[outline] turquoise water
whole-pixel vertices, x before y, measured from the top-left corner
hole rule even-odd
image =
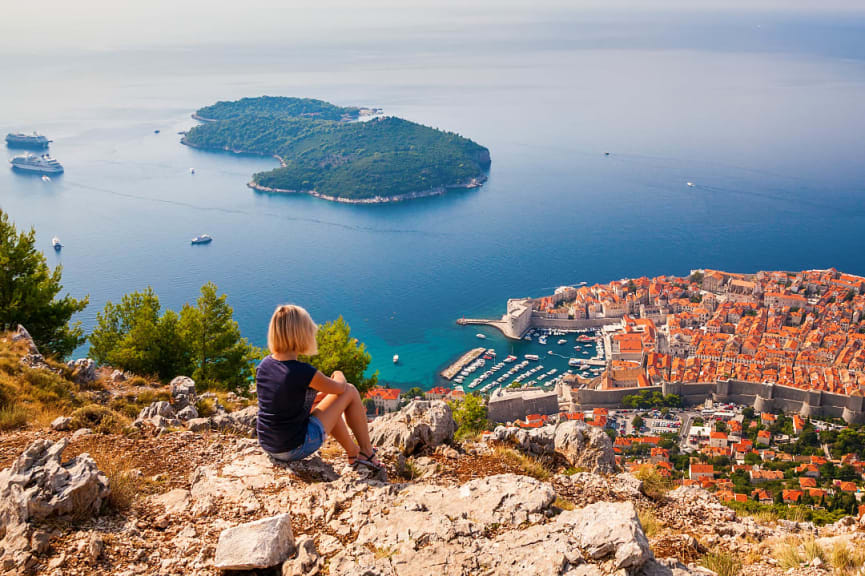
[[[0,170],[0,205],[21,226],[34,226],[50,261],[64,266],[64,285],[74,296],[90,295],[91,305],[81,318],[88,328],[106,301],[152,284],[166,306],[177,307],[194,298],[201,284],[212,279],[228,295],[245,336],[262,345],[271,309],[281,302],[300,302],[321,322],[342,314],[367,346],[384,381],[400,386],[433,385],[438,368],[478,344],[476,327],[456,327],[457,317],[501,316],[507,298],[548,293],[561,284],[605,282],[627,276],[685,274],[698,266],[740,271],[834,267],[865,274],[862,232],[865,228],[865,22],[861,17],[760,14],[586,15],[558,7],[516,22],[508,13],[473,15],[470,26],[439,21],[415,28],[352,28],[352,36],[230,42],[216,34],[174,45],[124,45],[105,51],[73,46],[58,55],[0,43],[0,131],[37,129],[55,139],[51,150],[68,172],[50,183]],[[389,113],[466,135],[491,149],[492,165],[488,182],[480,189],[387,206],[345,206],[306,197],[260,195],[244,186],[252,173],[276,165],[271,159],[202,152],[180,146],[178,132],[192,126],[191,111],[212,101],[262,94],[319,97],[339,104],[377,106]],[[485,331],[498,353],[544,353],[528,343],[507,343],[492,331]],[[216,238],[209,246],[189,246],[189,238],[205,232]],[[59,256],[49,248],[54,234],[67,246]],[[567,369],[566,362],[543,359],[548,368]],[[328,26],[316,20],[310,30]]]

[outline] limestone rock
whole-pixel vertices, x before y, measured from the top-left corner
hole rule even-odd
[[[110,377],[113,382],[120,383],[124,382],[128,379],[124,371],[117,369],[112,372]]]
[[[597,427],[585,425],[576,421],[566,421],[556,425],[554,440],[555,450],[563,455],[573,466],[586,469],[594,473],[611,473],[615,471],[616,465],[612,442],[607,434]]]
[[[23,570],[30,561],[29,549],[34,546],[38,549],[43,546],[42,540],[34,535],[34,541],[29,538],[30,524],[46,520],[52,517],[79,518],[96,514],[109,493],[108,480],[88,454],[82,454],[65,463],[61,461],[61,456],[68,443],[66,438],[55,443],[40,438],[29,445],[10,467],[0,472],[0,545],[5,563]]]
[[[71,426],[71,417],[60,416],[51,422],[51,428],[57,431],[68,431]]]
[[[92,429],[84,427],[86,428],[80,428],[76,430],[73,434],[71,438],[74,442],[78,440],[93,433]]]
[[[297,556],[283,563],[282,572],[282,576],[314,576],[318,574],[323,563],[321,558],[316,549],[314,541],[310,536],[302,536],[297,543]]]
[[[223,570],[246,570],[272,567],[280,564],[286,560],[294,549],[294,541],[289,514],[281,514],[223,530],[220,534],[216,548],[214,566]]]
[[[570,526],[578,538],[580,546],[592,560],[614,559],[616,568],[635,568],[641,566],[652,557],[648,541],[640,525],[634,505],[630,502],[599,502],[580,509],[564,512],[556,518],[556,522]]]
[[[176,417],[183,422],[186,422],[198,418],[199,416],[198,412],[195,407],[191,405],[188,405],[176,413]]]
[[[434,447],[452,440],[456,427],[450,408],[444,401],[425,401],[415,400],[399,411],[379,417],[370,424],[370,435],[373,445],[396,448],[408,456],[425,447]]]
[[[193,432],[202,432],[210,430],[210,420],[207,418],[194,418],[189,420],[188,420],[186,424],[188,429]]]
[[[190,397],[194,397],[196,392],[196,386],[194,381],[190,378],[186,376],[176,376],[170,383],[170,391],[172,398],[174,398],[182,394]]]
[[[230,417],[234,422],[237,427],[251,430],[255,430],[257,423],[258,406],[253,405],[240,410],[230,413]]]
[[[138,417],[133,424],[138,427],[148,422],[160,430],[170,426],[180,426],[181,422],[178,418],[172,406],[166,401],[157,401],[142,409]]]
[[[67,366],[73,370],[72,379],[79,384],[87,384],[93,382],[96,378],[96,363],[91,359],[86,358],[68,362]]]
[[[576,421],[566,421],[533,429],[525,429],[514,427],[498,426],[491,435],[491,440],[514,444],[523,451],[533,454],[541,455],[559,452],[575,467],[583,468],[594,473],[611,473],[615,471],[615,456],[611,440],[602,430]]]

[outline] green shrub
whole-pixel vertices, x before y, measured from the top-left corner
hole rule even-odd
[[[216,408],[214,400],[210,398],[202,398],[197,400],[195,407],[200,417],[204,418],[212,416],[216,414]]]
[[[56,404],[61,402],[70,398],[70,383],[58,375],[46,370],[26,369],[23,375],[23,381],[30,385],[33,398],[45,404]]]
[[[71,425],[73,429],[80,428],[89,428],[96,432],[106,434],[117,433],[121,433],[125,427],[129,425],[129,419],[108,407],[95,404],[93,404],[82,407],[71,414]]]

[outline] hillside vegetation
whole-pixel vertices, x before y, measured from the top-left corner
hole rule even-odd
[[[365,122],[348,122],[340,120],[357,118],[358,108],[338,108],[322,101],[267,97],[220,103],[199,110],[195,116],[214,120],[192,128],[185,136],[183,142],[194,147],[279,156],[284,166],[269,172],[254,174],[254,187],[279,191],[314,193],[328,198],[355,201],[375,199],[394,199],[411,195],[442,191],[449,187],[473,187],[485,180],[484,172],[490,165],[489,151],[475,142],[453,133],[438,130],[395,117],[379,118]]]

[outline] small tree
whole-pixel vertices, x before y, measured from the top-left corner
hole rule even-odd
[[[233,309],[228,305],[226,294],[218,295],[216,285],[210,282],[201,287],[201,293],[194,307],[188,304],[183,307],[178,324],[181,337],[189,347],[193,370],[192,377],[202,387],[219,387],[244,391],[250,387],[253,371],[253,362],[261,356],[261,352],[249,344],[247,340],[241,336],[237,322],[233,318]]]
[[[343,372],[349,382],[353,383],[362,395],[377,384],[378,378],[378,372],[367,378],[364,374],[371,360],[371,355],[367,352],[364,344],[351,337],[351,329],[341,315],[337,320],[323,324],[319,327],[316,337],[318,348],[318,354],[314,356],[301,358],[314,366],[323,373],[328,376],[336,370]]]
[[[19,232],[4,211],[0,210],[0,329],[13,329],[19,324],[25,326],[42,352],[49,355],[65,357],[86,340],[79,322],[69,325],[73,315],[84,310],[88,303],[88,298],[77,300],[68,295],[58,298],[62,288],[61,279],[63,267],[59,266],[50,272],[44,255],[35,248],[35,231]]]
[[[405,392],[405,398],[424,398],[424,393],[422,389],[418,387],[413,387]]]
[[[456,434],[457,439],[464,439],[477,435],[489,426],[487,408],[483,400],[479,395],[473,394],[468,394],[461,400],[450,403],[454,419],[458,427]]]
[[[638,414],[639,415],[635,415],[632,421],[632,425],[635,430],[639,431],[642,427],[644,425],[644,421],[642,417]]]

